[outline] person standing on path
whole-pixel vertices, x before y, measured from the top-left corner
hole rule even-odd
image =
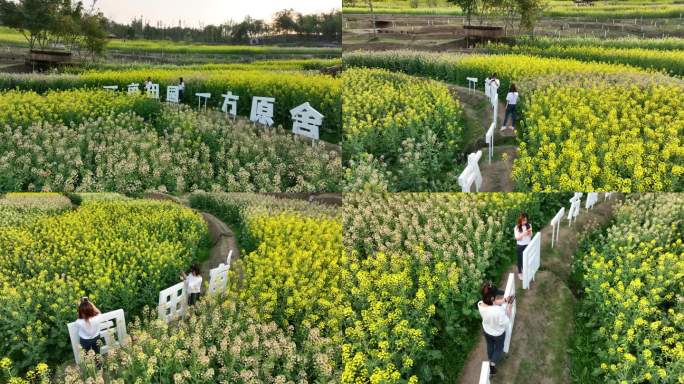
[[[518,99],[518,94],[516,86],[512,83],[509,88],[506,98],[507,103],[503,123],[501,129],[501,131],[505,130],[507,127],[515,131],[516,106]],[[511,118],[511,126],[505,127],[509,117]]]
[[[496,375],[496,364],[502,359],[505,339],[505,331],[510,323],[510,319],[514,297],[501,298],[497,298],[498,289],[489,282],[484,284],[481,291],[482,295],[482,300],[478,302],[477,306],[482,319],[483,332],[487,347],[487,354],[490,367],[490,375]],[[505,309],[503,305],[507,305]]]
[[[523,261],[523,253],[524,251],[531,241],[532,237],[532,227],[528,219],[528,215],[524,212],[519,215],[516,224],[514,228],[514,237],[516,241],[518,277],[522,281]]]
[[[190,274],[182,273],[181,278],[182,280],[187,281],[188,287],[188,305],[193,306],[199,299],[201,290],[202,282],[202,277],[200,274],[200,270],[199,265],[195,264],[190,267]]]
[[[78,308],[78,318],[76,321],[80,345],[85,352],[93,351],[96,354],[100,354],[100,347],[99,343],[100,335],[100,329],[102,322],[102,318],[100,310],[86,297],[83,297]]]

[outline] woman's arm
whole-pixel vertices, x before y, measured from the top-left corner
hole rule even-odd
[[[518,232],[518,230],[516,229],[514,229],[514,236],[515,240],[519,240],[518,241],[522,239],[524,235],[524,232]]]

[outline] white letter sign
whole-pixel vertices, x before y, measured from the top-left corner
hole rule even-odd
[[[293,122],[293,133],[297,135],[301,135],[315,140],[319,140],[319,127],[322,125],[324,116],[315,109],[307,102],[304,103],[290,110],[291,115]]]
[[[523,289],[529,289],[530,282],[534,281],[534,277],[540,265],[540,255],[541,235],[538,231],[523,252],[523,279],[522,283]]]
[[[254,96],[252,101],[250,117],[250,121],[264,125],[269,126],[273,125],[274,110],[274,106],[275,98]]]
[[[222,105],[221,110],[229,116],[236,117],[237,111],[237,101],[239,100],[239,96],[231,94],[233,93],[229,91],[225,94],[222,94],[224,100]]]

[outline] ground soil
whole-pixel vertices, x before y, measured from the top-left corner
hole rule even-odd
[[[583,208],[577,220],[572,226],[568,226],[567,220],[562,221],[558,243],[551,249],[551,225],[542,228],[541,265],[529,290],[522,290],[520,281],[516,277],[517,309],[510,350],[497,368],[498,372],[490,381],[494,384],[567,384],[571,382],[569,369],[570,363],[567,348],[573,330],[572,325],[573,308],[576,300],[569,287],[569,279],[572,261],[576,253],[580,234],[606,224],[610,221],[613,215],[613,208],[621,197],[613,197],[613,199],[599,202],[591,211]],[[482,362],[487,360],[486,345],[482,336],[469,355],[457,383],[466,384],[478,383]],[[510,273],[517,273],[516,265],[511,265],[507,272],[502,275],[500,287],[504,287]]]

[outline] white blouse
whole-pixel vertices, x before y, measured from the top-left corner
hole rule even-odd
[[[522,231],[518,231],[518,225],[514,225],[514,234],[516,241],[518,245],[528,245],[531,241],[532,236],[531,235],[527,236],[523,236],[522,235],[529,227],[531,230],[531,225],[528,223],[527,225],[522,227]],[[521,239],[517,240],[518,236],[522,236]]]
[[[478,309],[482,318],[482,325],[484,330],[488,335],[495,336],[500,336],[505,332],[510,322],[509,318],[504,307],[499,305],[486,306],[481,300],[478,304]]]
[[[92,317],[87,321],[84,319],[77,319],[76,321],[78,329],[78,334],[80,339],[90,340],[96,338],[100,336],[100,327],[103,319],[101,313]]]

